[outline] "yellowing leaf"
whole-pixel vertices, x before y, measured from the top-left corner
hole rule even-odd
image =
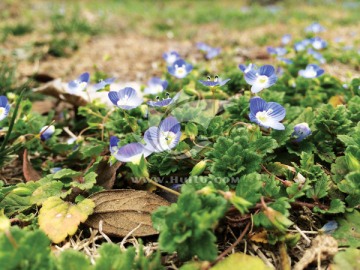
[[[239,270],[237,269],[246,270],[267,270],[272,268],[267,267],[262,260],[256,257],[255,257],[241,253],[236,253],[231,255],[222,261],[212,268],[210,269],[215,270]]]
[[[253,234],[250,238],[251,241],[259,243],[268,243],[268,238],[267,231],[263,230],[263,231]]]
[[[332,96],[329,100],[329,105],[330,103],[333,107],[337,107],[337,106],[345,104],[344,97],[340,95],[334,95],[336,96]]]
[[[84,222],[93,211],[95,205],[93,201],[89,199],[85,199],[78,204],[74,204],[64,201],[57,197],[50,197],[44,202],[39,214],[39,226],[48,236],[54,243],[59,243],[65,239],[68,235],[72,235],[76,232],[80,222]]]

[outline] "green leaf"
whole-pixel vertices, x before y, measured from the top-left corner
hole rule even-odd
[[[76,232],[80,222],[84,222],[90,214],[92,214],[95,205],[93,201],[89,199],[85,199],[76,205],[64,201],[57,197],[51,197],[44,201],[39,214],[39,224],[40,228],[45,232],[54,243],[59,243],[64,240],[68,235],[72,235]]]
[[[337,221],[339,225],[338,229],[333,233],[333,237],[337,239],[339,243],[339,246],[348,246],[356,248],[360,248],[360,212],[356,210],[353,211],[355,212],[345,214],[345,218],[338,218]]]
[[[62,251],[60,256],[58,260],[59,260],[59,270],[88,270],[93,269],[90,264],[90,260],[82,253],[78,251],[72,249],[68,249],[64,251]]]
[[[328,176],[324,174],[315,182],[314,187],[313,187],[307,190],[306,195],[309,198],[311,198],[315,200],[322,198],[326,196],[330,187],[330,181]]]
[[[339,252],[335,255],[333,260],[334,262],[335,263],[331,264],[331,269],[334,270],[358,270],[360,269],[359,264],[360,266],[360,250],[353,248],[349,248],[344,251],[340,252]]]
[[[9,234],[10,236],[0,232],[0,269],[4,270],[21,269],[25,269],[34,270],[43,269],[52,270],[56,268],[50,255],[50,241],[43,232],[39,230],[33,231],[28,231],[22,230],[17,227],[11,227]]]
[[[346,197],[346,201],[350,207],[357,207],[360,203],[360,172],[353,172],[346,175],[345,179],[341,181],[338,185],[339,190],[345,193],[350,194]]]
[[[59,197],[63,194],[62,190],[63,186],[63,183],[59,181],[54,181],[43,184],[39,187],[33,192],[29,201],[33,204],[41,205],[47,198],[54,196]]]
[[[346,210],[345,203],[339,199],[333,199],[330,204],[330,205],[329,209],[325,210],[323,210],[316,206],[313,210],[315,211],[313,212],[318,212],[324,214],[332,214],[345,213],[345,208]]]
[[[241,253],[234,253],[229,256],[210,269],[213,270],[236,270],[240,269],[245,270],[269,270],[272,268],[267,267],[261,259],[256,257]]]
[[[70,186],[71,185],[73,187],[77,187],[82,190],[88,190],[92,188],[96,183],[96,179],[97,175],[95,172],[89,172],[91,173],[87,173],[84,177],[79,177],[74,180],[76,181],[71,182]]]
[[[257,203],[260,199],[261,195],[260,190],[263,184],[264,179],[269,177],[268,176],[257,174],[259,173],[252,173],[241,177],[236,187],[236,195],[245,199],[253,204]]]
[[[67,178],[71,178],[76,177],[81,175],[81,172],[79,172],[69,169],[61,169],[61,170],[57,172],[53,175],[53,179],[59,179],[67,177]]]

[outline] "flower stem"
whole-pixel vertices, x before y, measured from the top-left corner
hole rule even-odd
[[[146,178],[147,181],[153,185],[154,185],[164,190],[177,196],[180,196],[180,193],[176,191],[164,186],[149,178]]]

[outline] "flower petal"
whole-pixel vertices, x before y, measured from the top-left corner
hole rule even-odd
[[[176,118],[172,116],[170,116],[161,121],[161,122],[159,126],[160,131],[165,132],[171,131],[172,132],[176,134],[176,133],[180,132],[181,127],[180,124]]]
[[[265,110],[267,111],[272,110],[272,112],[267,114],[269,115],[269,116],[276,121],[280,121],[284,119],[286,114],[286,111],[284,107],[279,104],[275,102],[268,102],[266,105]]]
[[[275,68],[273,66],[269,65],[263,65],[265,66],[261,66],[259,70],[259,74],[261,75],[265,75],[265,76],[269,77],[275,73]]]

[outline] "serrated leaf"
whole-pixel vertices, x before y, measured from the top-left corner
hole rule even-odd
[[[338,218],[337,221],[339,225],[338,229],[333,233],[333,237],[337,239],[339,243],[339,246],[348,246],[356,248],[360,247],[360,215],[359,211],[355,210],[353,211],[355,212],[345,214],[345,218]]]
[[[241,253],[236,253],[229,256],[210,269],[213,270],[236,270],[240,269],[245,270],[268,270],[272,269],[265,265],[263,261],[259,258]]]
[[[76,177],[81,175],[81,172],[73,171],[75,170],[68,169],[64,168],[66,169],[61,169],[61,170],[57,172],[53,175],[53,179],[59,179],[67,177],[70,178]]]
[[[41,205],[47,198],[52,197],[54,196],[59,197],[63,194],[62,190],[63,186],[63,183],[59,181],[54,181],[43,184],[34,191],[31,196],[30,201],[33,204]]]
[[[243,198],[248,201],[254,204],[258,202],[261,196],[260,190],[263,184],[263,178],[269,178],[266,176],[264,176],[257,173],[252,173],[241,177],[236,187],[236,195]]]
[[[90,260],[82,253],[78,251],[72,249],[68,249],[62,252],[61,253],[59,259],[59,270],[88,270],[93,269],[90,264]]]
[[[57,197],[50,197],[44,202],[39,214],[39,226],[49,237],[54,243],[59,243],[64,240],[68,235],[72,235],[76,232],[80,222],[84,222],[93,211],[95,205],[93,201],[89,199],[85,199],[78,204],[74,204],[64,201]]]
[[[345,203],[339,199],[333,199],[330,204],[330,205],[329,209],[325,210],[321,209],[318,207],[314,207],[314,212],[318,212],[324,214],[331,214],[344,213],[346,208],[345,205]]]
[[[91,173],[87,173],[84,177],[81,177],[81,176],[74,179],[74,181],[69,184],[73,187],[76,187],[82,190],[88,190],[92,188],[96,183],[96,179],[97,175],[95,172],[89,172]]]

